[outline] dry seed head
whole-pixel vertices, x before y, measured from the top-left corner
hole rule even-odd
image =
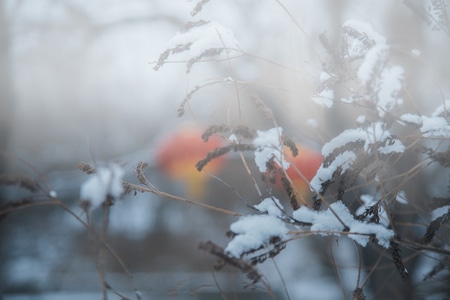
[[[216,270],[220,270],[225,264],[235,267],[239,269],[251,280],[254,285],[260,280],[262,276],[258,273],[256,269],[253,268],[251,264],[242,259],[230,256],[224,252],[224,249],[210,241],[206,242],[201,242],[199,245],[199,249],[207,252],[219,258],[220,260],[215,266]]]
[[[428,201],[428,207],[432,210],[445,206],[450,205],[450,198],[442,198],[434,197]]]
[[[321,197],[319,195],[315,195],[313,199],[314,199],[313,204],[313,209],[317,211],[320,210],[321,205],[322,201]]]
[[[202,139],[206,142],[208,141],[211,136],[217,133],[226,133],[230,131],[231,129],[231,127],[225,124],[215,124],[208,126],[208,127],[202,135]]]
[[[203,159],[197,162],[196,167],[198,171],[202,171],[203,168],[212,160],[219,157],[224,155],[231,151],[254,151],[255,149],[254,145],[250,144],[233,144],[223,147],[219,147],[212,151],[208,152],[207,156]]]
[[[178,45],[172,48],[167,49],[162,53],[161,53],[157,63],[156,64],[153,68],[155,71],[161,68],[165,63],[170,55],[171,54],[175,54],[180,53],[186,51],[188,51],[192,45],[192,42],[187,42],[189,43]]]
[[[259,112],[261,112],[265,119],[273,119],[273,114],[271,110],[272,109],[269,109],[260,97],[256,94],[252,94],[250,97]]]
[[[0,185],[11,186],[17,185],[18,186],[27,190],[31,192],[36,192],[42,190],[42,189],[37,181],[31,178],[25,176],[19,175],[10,175],[2,174],[4,175],[0,175]]]
[[[238,125],[232,130],[232,134],[242,137],[246,139],[251,139],[255,138],[256,134],[256,132],[255,130],[244,125]]]
[[[199,55],[189,60],[186,66],[186,73],[190,73],[190,71],[193,65],[198,62],[202,59],[206,57],[218,56],[219,55],[226,49],[224,48],[211,48],[206,50]]]
[[[394,264],[400,276],[405,283],[409,283],[409,276],[408,272],[403,263],[401,255],[401,249],[400,249],[398,244],[394,242],[391,242],[392,256]]]
[[[86,174],[92,174],[96,173],[96,169],[92,167],[88,164],[84,162],[80,162],[77,164],[77,168]]]
[[[366,298],[366,296],[365,296],[362,288],[358,287],[353,291],[353,299],[356,300],[365,300]]]
[[[180,105],[180,106],[177,111],[177,117],[181,117],[184,115],[185,111],[185,107],[186,105],[192,97],[193,94],[198,91],[201,87],[197,85],[187,94]]]
[[[191,16],[193,16],[197,15],[210,0],[202,0],[198,2],[197,2],[196,6],[194,8],[191,12]]]
[[[19,201],[16,201],[8,202],[0,206],[0,212],[11,209],[12,208],[19,208],[30,204],[34,202],[34,201],[32,198],[28,197],[26,198],[24,198]]]
[[[442,261],[441,260],[438,264],[433,267],[433,269],[424,276],[423,281],[426,281],[432,278],[436,275],[441,271],[447,268],[447,264]]]
[[[147,167],[148,165],[148,164],[143,162],[139,162],[136,168],[136,172],[137,176],[138,179],[141,184],[145,184],[146,180],[143,170],[143,168]]]
[[[193,28],[202,26],[206,24],[210,23],[210,21],[206,21],[201,19],[200,20],[191,22],[187,22],[183,28],[179,31],[183,33],[188,31],[192,29]]]
[[[449,221],[449,213],[447,213],[437,218],[430,223],[426,230],[426,232],[423,238],[423,243],[426,244],[430,243],[431,241],[434,237],[437,230],[439,230],[440,226],[445,223]]]
[[[283,135],[283,141],[284,145],[285,145],[289,148],[291,152],[293,157],[296,157],[298,155],[299,151],[295,143],[289,136],[285,135]]]
[[[282,172],[281,178],[281,182],[283,186],[283,187],[287,194],[290,200],[290,204],[293,210],[297,210],[300,206],[299,206],[297,198],[295,193],[289,181],[286,176]]]

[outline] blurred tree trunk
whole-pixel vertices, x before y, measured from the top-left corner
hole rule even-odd
[[[14,95],[12,83],[11,50],[11,37],[10,26],[8,18],[6,15],[5,4],[3,1],[0,5],[0,150],[7,151],[10,132],[14,102]],[[0,155],[0,173],[5,173],[7,166],[7,159],[4,155]]]

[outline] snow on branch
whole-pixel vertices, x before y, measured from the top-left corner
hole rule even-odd
[[[390,248],[390,240],[394,235],[393,231],[380,224],[371,223],[367,223],[363,221],[356,220],[342,201],[338,201],[333,203],[332,203],[328,209],[320,211],[316,211],[304,206],[301,207],[293,213],[293,217],[300,222],[311,223],[311,232],[324,236],[333,235],[341,235],[345,232],[347,232],[348,236],[363,247],[374,237],[378,244],[385,248]],[[338,215],[341,220],[337,219],[336,215]]]
[[[450,112],[450,100],[446,99],[443,104],[437,107],[433,113],[432,112],[432,117],[448,117],[448,116]]]
[[[253,144],[256,148],[255,155],[255,162],[258,167],[260,172],[265,172],[267,167],[267,163],[273,160],[276,163],[281,166],[285,169],[289,168],[290,164],[283,157],[283,147],[280,138],[282,134],[283,129],[280,127],[276,128],[272,128],[266,131],[257,131],[257,137],[253,140]]]
[[[81,185],[80,198],[84,201],[90,201],[90,203],[94,208],[100,206],[109,198],[115,199],[119,198],[122,194],[123,190],[122,182],[122,178],[124,174],[124,170],[120,166],[116,164],[112,164],[109,168],[98,168],[96,173],[90,178],[85,182]]]
[[[334,177],[338,175],[342,175],[354,164],[356,160],[372,155],[376,153],[383,155],[388,155],[394,153],[402,153],[405,148],[403,144],[399,139],[395,137],[387,130],[382,122],[375,122],[364,128],[347,129],[327,143],[322,148],[322,154],[324,158],[323,163],[310,183],[311,190],[321,194],[324,193],[328,184],[334,181]]]
[[[440,116],[444,113],[444,109],[441,107],[434,112],[432,117],[425,116],[421,116],[414,114],[407,113],[400,116],[400,120],[410,125],[414,125],[419,127],[423,137],[430,138],[450,138],[450,126],[445,118]]]
[[[402,90],[404,78],[404,70],[401,66],[395,65],[394,66],[385,68],[381,73],[379,77],[379,81],[377,84],[377,109],[380,117],[384,117],[386,111],[392,111],[396,107],[403,104],[403,99],[399,97],[400,91]]]
[[[329,108],[332,106],[334,98],[334,92],[333,90],[329,88],[325,88],[317,94],[312,97],[312,99],[315,103],[327,108]]]
[[[274,251],[287,236],[288,230],[284,222],[277,217],[272,215],[247,215],[249,216],[244,216],[230,226],[232,240],[230,241],[225,249],[225,253],[226,253],[234,257],[240,258],[247,254],[254,253],[259,250],[269,248],[269,252]]]
[[[354,79],[356,77],[361,84],[363,88],[364,93],[360,95],[353,93],[347,97],[342,97],[340,100],[348,103],[357,100],[368,100],[375,104],[380,117],[384,117],[387,111],[391,111],[404,102],[400,97],[400,92],[402,91],[404,78],[404,69],[398,65],[388,66],[391,55],[391,47],[386,43],[386,38],[374,30],[370,24],[361,21],[349,20],[343,24],[343,39],[341,52],[336,65],[330,64],[325,64],[320,76],[321,86],[318,91],[312,98],[314,102],[324,107],[331,108],[335,100],[335,86]],[[358,67],[354,67],[351,63],[361,59]],[[323,45],[327,48],[327,42]]]
[[[363,57],[367,52],[371,48],[376,45],[384,45],[386,41],[385,37],[384,37],[374,30],[370,24],[362,21],[354,20],[347,20],[343,25],[343,29],[347,39],[348,44],[348,52],[349,58],[356,58]]]
[[[281,217],[283,213],[282,208],[283,210],[283,207],[279,200],[280,199],[278,199],[274,197],[270,197],[265,199],[260,203],[254,206],[256,209],[263,213],[267,213],[269,215]]]

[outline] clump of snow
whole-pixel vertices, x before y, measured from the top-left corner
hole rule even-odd
[[[354,142],[359,140],[364,141],[366,140],[367,134],[364,130],[360,128],[355,128],[357,129],[348,129],[344,131],[337,136],[332,139],[322,147],[322,153],[323,157],[326,157],[333,153],[334,150],[347,144],[351,142]]]
[[[433,114],[433,117],[421,116],[414,114],[403,114],[399,119],[404,122],[418,125],[423,136],[426,137],[443,137],[447,138],[450,137],[450,126],[444,117],[438,116],[444,112],[444,106],[440,106]]]
[[[376,122],[371,124],[372,125],[367,128],[367,139],[365,145],[365,150],[368,150],[370,144],[372,144],[386,140],[390,135],[389,131],[384,129],[383,127],[383,123],[381,122]]]
[[[352,151],[346,151],[336,156],[334,160],[326,167],[322,164],[318,170],[316,174],[312,179],[310,183],[310,187],[312,191],[316,192],[321,190],[322,183],[328,181],[332,178],[334,173],[340,168],[341,171],[339,175],[344,174],[347,169],[351,166],[356,159],[356,154]]]
[[[185,45],[192,43],[187,51],[190,57],[198,57],[203,53],[210,49],[226,48],[230,49],[234,49],[238,47],[238,43],[234,36],[232,31],[229,29],[216,22],[206,22],[190,28],[186,31],[180,31],[170,40],[167,46],[169,48],[173,48],[181,45]]]
[[[398,192],[396,197],[396,201],[402,204],[408,204],[408,202],[405,191],[404,192],[403,190]]]
[[[357,73],[358,78],[363,85],[367,85],[374,77],[374,76],[382,66],[386,60],[389,53],[390,46],[383,44],[377,45],[370,49],[367,53],[363,62],[360,66]]]
[[[303,222],[312,223],[311,231],[323,236],[332,235],[341,235],[345,229],[345,227],[349,227],[348,237],[352,239],[363,247],[365,247],[369,241],[369,235],[373,235],[377,238],[378,244],[388,249],[390,245],[390,239],[394,236],[394,232],[379,224],[368,223],[356,220],[345,205],[340,200],[331,204],[327,210],[320,211],[316,211],[303,206],[301,207],[293,213],[293,217],[298,220]],[[335,216],[339,216],[340,220]]]
[[[390,135],[385,139],[384,138],[383,142],[386,142],[384,146],[381,146],[378,148],[378,152],[382,154],[386,154],[387,155],[393,153],[403,153],[405,149],[405,147],[401,141],[399,139],[393,138],[388,141],[387,140],[387,139],[393,137]]]
[[[268,198],[264,199],[260,204],[254,205],[255,208],[261,212],[266,213],[269,215],[276,216],[282,216],[283,212],[279,208],[283,209],[283,207],[278,199],[274,197],[270,197],[272,198]]]
[[[234,133],[230,135],[228,139],[229,139],[229,141],[234,143],[238,143],[239,141],[238,137],[237,137]]]
[[[432,211],[432,215],[431,220],[435,220],[440,217],[444,215],[445,214],[449,213],[450,207],[450,205],[446,205],[435,209]]]
[[[391,67],[386,67],[390,52],[390,46],[386,44],[386,39],[373,30],[368,23],[353,21],[349,21],[344,24],[344,28],[350,36],[354,37],[353,43],[359,43],[357,54],[355,53],[355,57],[364,57],[363,61],[359,67],[357,73],[357,77],[361,84],[375,93],[378,112],[380,117],[384,117],[385,113],[393,109],[394,107],[403,103],[403,99],[398,98],[403,85],[404,75],[404,70],[401,66],[395,65]]]
[[[262,246],[264,247],[268,245],[271,238],[278,237],[284,240],[287,236],[288,230],[284,222],[275,216],[271,215],[247,215],[249,216],[244,216],[230,226],[230,230],[237,235],[230,241],[225,249],[225,252],[235,257],[240,257],[248,251],[257,249]]]
[[[365,115],[361,115],[357,117],[356,122],[360,124],[362,124],[366,121],[366,117]]]
[[[392,136],[389,131],[383,128],[383,123],[377,122],[372,124],[372,126],[368,127],[367,132],[367,138],[365,146],[365,150],[368,151],[369,145],[378,142],[385,142],[385,145],[378,148],[378,151],[383,154],[398,153],[402,153],[405,148],[403,144],[400,140],[396,139],[392,139]],[[390,142],[386,140],[391,139]]]
[[[98,168],[97,172],[90,178],[85,182],[81,185],[80,198],[83,200],[89,200],[93,207],[97,207],[101,205],[109,195],[114,198],[119,198],[123,192],[122,179],[124,172],[120,166],[116,164],[112,164],[109,168]]]
[[[412,54],[416,56],[420,56],[421,55],[421,51],[417,49],[413,49],[411,50],[411,54]]]
[[[228,77],[224,78],[224,80],[225,82],[230,84],[235,82],[235,80],[231,77]]]
[[[322,83],[327,81],[332,78],[333,75],[332,75],[325,71],[322,71],[319,78],[320,82],[322,82]]]
[[[450,109],[450,100],[446,100],[442,105],[438,106],[432,114],[432,117],[436,117],[441,116],[443,115],[445,111],[449,111]]]
[[[407,123],[416,124],[421,126],[422,124],[422,120],[421,116],[415,114],[407,113],[400,116],[400,120],[405,122]]]
[[[356,31],[361,34],[366,36],[366,38],[370,40],[375,44],[385,44],[386,42],[386,38],[375,31],[369,23],[351,19],[353,20],[347,20],[343,25],[344,29],[351,29]]]
[[[312,99],[315,103],[324,107],[330,108],[333,104],[334,96],[334,91],[331,89],[327,89],[329,88],[322,90],[320,93],[312,97]]]
[[[394,232],[380,224],[360,222],[355,220],[349,227],[351,233],[347,236],[362,246],[365,247],[369,241],[369,235],[375,235],[376,238],[379,245],[387,249],[390,247],[390,239],[394,236]]]
[[[360,198],[364,204],[359,207],[356,212],[357,215],[360,215],[364,213],[366,209],[378,203],[379,198],[377,199],[372,195],[368,194],[364,194],[360,196]],[[384,225],[384,226],[388,226],[390,223],[388,216],[383,206],[380,206],[378,210],[378,215],[380,219],[380,223]]]
[[[369,49],[376,45],[383,45],[386,43],[386,39],[372,28],[372,26],[368,23],[356,20],[347,20],[343,25],[344,32],[347,34],[347,38],[349,45],[348,50],[348,54],[350,58],[356,58],[361,57],[365,55]]]
[[[282,133],[282,127],[272,128],[266,131],[257,131],[257,136],[254,140],[253,143],[257,150],[255,152],[255,162],[258,167],[260,172],[266,172],[266,163],[273,159],[274,162],[281,166],[285,169],[289,168],[290,163],[286,161],[283,156],[282,146],[280,142],[280,136]]]
[[[347,103],[349,104],[354,102],[354,100],[351,96],[350,98],[341,98],[341,102],[343,103]]]
[[[316,119],[314,118],[310,118],[306,120],[307,124],[313,128],[317,128],[318,127],[318,123]]]
[[[362,194],[360,197],[364,204],[358,208],[357,213],[356,211],[357,215],[358,215],[364,212],[364,210],[370,206],[371,206],[377,202],[374,200],[374,196],[370,194]]]
[[[402,88],[404,77],[404,69],[397,65],[388,68],[384,68],[381,73],[379,85],[379,89],[377,95],[378,96],[377,107],[380,117],[382,117],[385,115],[385,111],[391,111],[395,106],[403,103],[402,99],[398,97],[399,93]]]
[[[442,137],[449,138],[450,136],[450,127],[445,118],[441,117],[429,117],[423,116],[421,117],[422,121],[422,125],[420,129],[424,137]]]
[[[325,159],[335,152],[334,151],[351,143],[357,143],[363,147],[364,151],[370,153],[372,149],[371,145],[378,143],[381,145],[377,148],[380,154],[402,153],[405,148],[402,142],[391,135],[389,131],[383,128],[383,122],[376,122],[365,128],[347,129],[327,143],[322,148],[322,154]],[[340,170],[340,175],[344,174],[346,170],[350,167],[357,158],[356,153],[348,149],[339,154],[327,165],[322,165],[314,177],[311,181],[310,186],[312,191],[320,191],[323,182],[326,182],[332,179],[334,173],[338,170]]]
[[[362,128],[348,129],[344,131],[322,147],[322,155],[326,157],[333,153],[334,150],[352,142],[359,142],[364,143],[364,150],[367,151],[369,150],[369,146],[377,142],[383,142],[392,137],[389,131],[383,128],[383,123],[381,122],[371,123],[366,129]],[[385,151],[389,150],[400,153],[403,152],[404,148],[403,144],[398,140],[396,139],[392,141],[392,148],[386,148]]]

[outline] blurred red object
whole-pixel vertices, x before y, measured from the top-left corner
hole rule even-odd
[[[297,145],[298,150],[299,152],[297,156],[293,157],[290,151],[285,151],[286,159],[292,163],[293,165],[289,167],[286,172],[289,177],[293,183],[300,193],[305,193],[309,191],[309,183],[314,176],[321,165],[323,160],[321,153],[317,151],[302,145]]]
[[[184,125],[178,128],[165,139],[162,142],[157,148],[156,157],[156,162],[157,166],[165,175],[171,179],[183,182],[186,187],[186,192],[187,196],[200,199],[204,197],[205,191],[205,185],[209,175],[203,171],[199,172],[196,168],[196,163],[206,157],[207,153],[225,145],[224,141],[216,136],[212,136],[206,143],[201,137],[204,130],[197,126],[190,124]],[[204,169],[210,173],[215,173],[219,172],[225,163],[226,157],[222,155],[208,163]]]
[[[323,158],[320,152],[303,145],[296,144],[299,153],[294,157],[288,147],[285,147],[284,155],[286,161],[290,162],[289,168],[287,168],[286,173],[290,179],[295,189],[300,195],[298,195],[302,198],[298,199],[305,204],[308,201],[304,199],[310,192],[309,183],[314,176],[321,165],[323,160]],[[283,186],[281,182],[281,170],[279,170],[280,166],[275,163],[275,172],[270,175],[270,172],[266,172],[266,177],[277,189],[283,190]]]

